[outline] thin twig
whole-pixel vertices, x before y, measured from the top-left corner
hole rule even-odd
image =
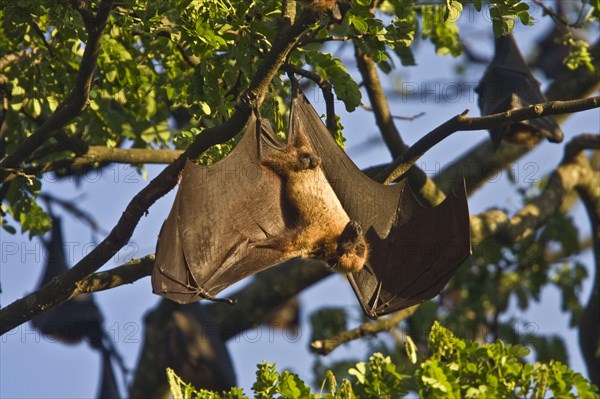
[[[405,116],[391,115],[392,118],[397,120],[412,121],[426,114],[424,113],[426,112],[420,112],[420,113],[410,116]],[[367,111],[369,111],[373,112],[373,108],[369,105],[364,103],[361,103],[361,107]]]
[[[330,132],[335,132],[337,129],[337,122],[335,117],[334,98],[331,84],[316,73],[302,69],[291,64],[286,64],[283,68],[285,71],[305,77],[313,81],[321,88],[326,105],[326,126]]]
[[[348,342],[370,335],[375,335],[383,331],[389,331],[401,322],[413,315],[420,305],[414,305],[414,306],[404,309],[393,314],[388,317],[372,322],[367,322],[354,329],[342,332],[332,337],[313,341],[310,345],[313,352],[322,355],[327,355],[341,345]]]

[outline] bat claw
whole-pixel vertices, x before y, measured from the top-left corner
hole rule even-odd
[[[237,303],[237,299],[233,298],[219,298],[211,296],[209,297],[204,298],[212,302],[222,303],[226,303],[230,305],[234,305]]]

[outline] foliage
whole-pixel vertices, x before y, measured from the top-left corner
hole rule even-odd
[[[436,322],[429,333],[427,357],[421,359],[414,373],[402,373],[403,367],[380,353],[375,353],[365,362],[356,363],[348,372],[351,377],[338,384],[333,373],[327,372],[319,393],[314,393],[296,374],[286,371],[279,373],[273,365],[266,362],[257,365],[256,380],[252,388],[254,397],[263,399],[278,398],[318,398],[329,399],[374,398],[399,398],[416,391],[422,397],[466,398],[510,397],[517,398],[543,398],[550,394],[554,397],[589,399],[598,397],[598,389],[581,375],[570,370],[560,362],[551,360],[547,363],[527,363],[522,360],[529,354],[529,349],[520,345],[508,345],[499,340],[493,343],[481,345],[471,341],[460,339]],[[170,368],[167,372],[173,398],[180,399],[248,398],[238,387],[227,392],[219,393],[203,390],[197,391],[190,385],[183,382]]]
[[[78,155],[88,145],[160,148],[172,145],[184,149],[204,128],[219,124],[232,114],[237,100],[252,78],[258,62],[271,47],[281,27],[281,1],[256,0],[249,3],[242,0],[162,0],[148,3],[140,0],[127,0],[119,3],[111,13],[103,39],[87,110],[61,130],[79,141],[79,146],[63,146],[54,138],[26,160],[25,165],[39,171],[44,165],[64,163]],[[11,153],[24,138],[30,135],[68,99],[74,89],[87,38],[87,33],[83,17],[66,1],[53,0],[45,2],[3,2],[0,13],[0,56],[16,54],[18,62],[9,63],[2,72],[6,80],[2,96],[10,100],[6,115],[6,153]],[[338,27],[318,23],[290,55],[288,62],[298,66],[309,67],[329,81],[349,112],[361,104],[361,94],[355,81],[339,58],[323,50],[315,41],[327,42],[332,33],[349,38],[358,38],[357,43],[387,74],[394,66],[392,53],[406,66],[416,65],[411,43],[420,36],[431,41],[439,54],[461,55],[459,23],[464,7],[471,2],[477,11],[484,12],[482,1],[448,0],[441,4],[420,4],[414,0],[388,0],[380,4],[382,18],[372,12],[370,1],[357,1]],[[35,235],[49,231],[49,219],[34,202],[42,182],[37,172],[30,176],[19,176],[12,182],[3,202],[3,212],[8,211],[21,226],[22,231]],[[517,21],[530,26],[534,21],[527,3],[517,0],[496,0],[488,4],[495,34],[508,34]],[[287,92],[284,76],[279,75],[270,85],[263,115],[275,122],[277,130],[284,130]],[[592,67],[588,44],[567,35],[561,40],[572,49],[565,62],[570,68]],[[213,162],[231,150],[231,144],[225,144],[203,162]],[[3,217],[1,224],[9,233],[16,231]]]

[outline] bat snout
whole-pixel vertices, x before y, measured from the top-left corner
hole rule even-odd
[[[312,153],[308,152],[303,152],[299,154],[299,168],[300,170],[309,169],[313,169],[317,168],[320,164],[320,158],[316,155]]]

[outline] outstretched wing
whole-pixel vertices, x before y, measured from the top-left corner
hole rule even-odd
[[[238,281],[284,260],[285,256],[280,251],[256,245],[271,238],[285,234],[287,222],[284,215],[286,204],[282,194],[282,180],[276,173],[261,165],[259,151],[259,138],[274,134],[269,128],[256,135],[256,120],[253,115],[244,134],[232,152],[222,160],[210,166],[197,165],[190,161],[186,163],[178,192],[173,207],[160,232],[152,281],[154,292],[180,303],[187,303],[203,299],[214,299],[221,290]],[[266,137],[265,142],[273,142],[273,137]]]
[[[464,186],[449,195],[443,203],[433,208],[425,208],[418,203],[405,180],[395,185],[386,186],[374,181],[361,172],[358,168],[338,146],[305,96],[299,92],[292,101],[290,128],[292,134],[302,131],[308,138],[316,154],[321,157],[323,170],[328,180],[350,218],[360,223],[366,233],[370,246],[369,265],[359,272],[347,275],[366,315],[373,318],[399,310],[436,296],[463,261],[470,255],[470,235],[468,210]]]

